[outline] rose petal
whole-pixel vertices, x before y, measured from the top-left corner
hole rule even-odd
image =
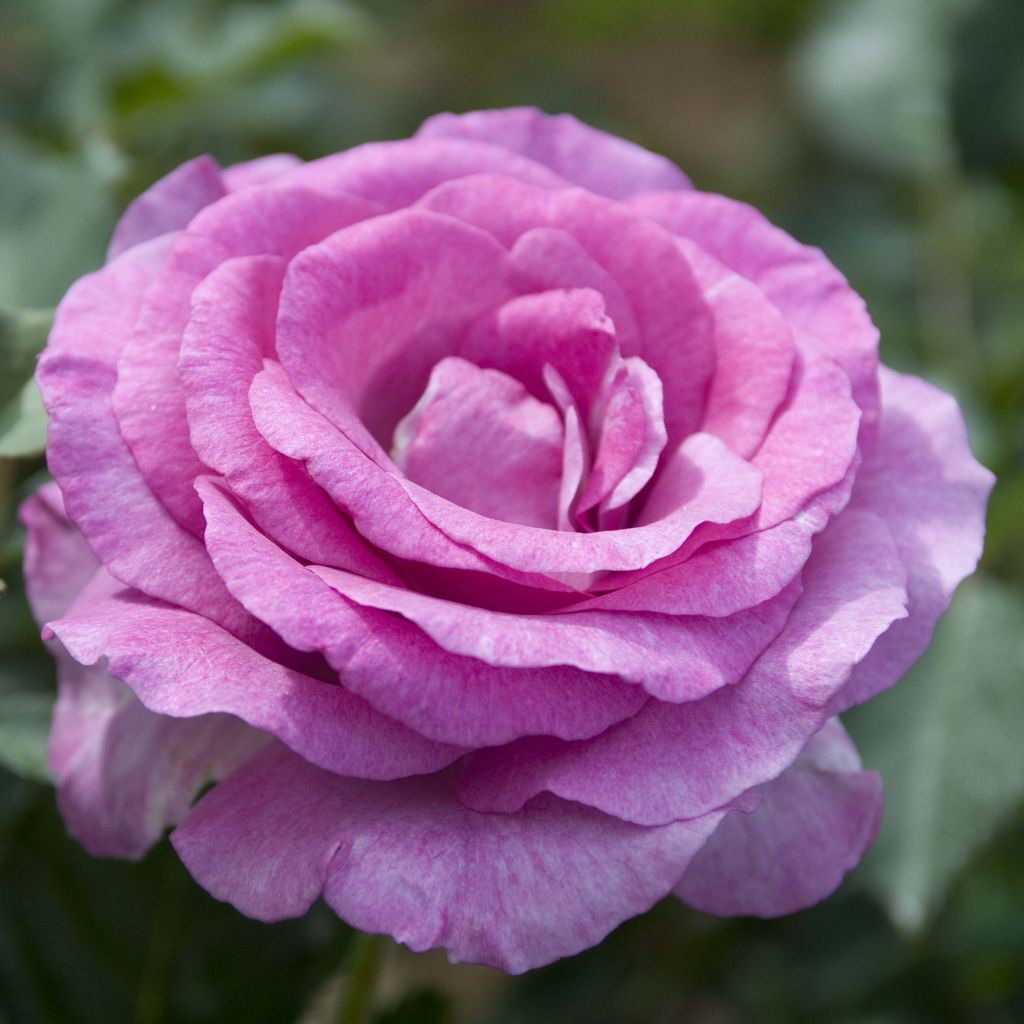
[[[118,355],[132,325],[143,293],[166,257],[170,242],[167,237],[136,246],[95,274],[82,278],[71,288],[59,306],[47,348],[40,359],[37,377],[48,414],[48,464],[62,491],[68,513],[105,567],[123,582],[154,596],[204,614],[241,637],[267,640],[265,628],[251,619],[224,588],[199,540],[180,528],[150,492],[121,436],[110,405]]]
[[[776,917],[814,905],[833,893],[845,873],[857,864],[876,835],[883,809],[881,778],[874,772],[861,771],[857,751],[835,718],[818,731],[789,769],[757,790],[760,801],[754,813],[733,812],[727,815],[707,844],[693,860],[674,893],[694,908],[720,916],[752,915],[760,917]]]
[[[217,712],[232,715],[257,729],[277,736],[304,758],[327,769],[364,778],[388,779],[440,769],[462,754],[458,747],[434,743],[373,710],[367,703],[337,684],[320,681],[272,662],[204,618],[117,587],[85,594],[67,616],[47,624],[74,660],[90,666],[105,658],[111,675],[126,682],[149,710],[176,718],[191,718]]]
[[[862,431],[865,441],[872,435],[879,415],[877,372],[878,333],[866,311],[863,301],[849,286],[844,278],[819,250],[800,244],[750,206],[718,195],[695,192],[672,192],[637,197],[628,201],[632,207],[672,231],[693,240],[722,263],[758,285],[791,326],[819,343],[825,353],[836,359],[852,381],[854,399],[863,412]]]
[[[224,580],[246,607],[280,633],[296,649],[322,651],[339,673],[346,688],[364,697],[372,706],[434,740],[468,746],[501,743],[525,734],[547,734],[571,737],[593,736],[636,712],[647,699],[641,690],[608,676],[597,676],[574,669],[500,669],[443,651],[416,626],[390,613],[361,608],[344,600],[321,580],[252,528],[213,481],[199,482],[208,524],[206,542]],[[266,588],[267,578],[275,579],[275,588]]]
[[[182,337],[188,321],[192,294],[199,283],[226,258],[270,253],[286,259],[331,232],[375,214],[380,208],[360,198],[321,193],[287,184],[237,191],[200,213],[176,239],[167,264],[146,293],[135,328],[120,356],[113,405],[122,434],[151,490],[179,523],[197,535],[202,533],[201,513],[191,482],[206,470],[191,447],[183,392],[177,366]]]
[[[876,442],[859,471],[851,507],[870,510],[884,520],[894,535],[900,557],[908,570],[909,617],[893,625],[857,669],[834,703],[837,712],[868,699],[897,681],[928,646],[935,624],[946,609],[958,583],[975,569],[983,544],[985,508],[994,477],[971,456],[963,419],[953,399],[926,382],[883,368],[881,375],[883,409]]]
[[[276,256],[255,256],[226,260],[193,292],[192,309],[182,343],[179,363],[192,446],[205,465],[221,473],[261,527],[301,557],[363,573],[376,579],[395,580],[394,574],[369,548],[300,466],[271,449],[254,425],[247,395],[254,375],[262,371],[264,355],[273,352],[277,302],[286,264]]]
[[[23,567],[26,591],[35,617],[40,624],[64,614],[99,567],[99,562],[84,540],[80,532],[67,518],[59,486],[52,481],[39,487],[19,508],[19,517],[26,529],[25,552]]]
[[[528,668],[570,665],[593,673],[608,673],[641,685],[653,696],[672,702],[695,700],[738,680],[782,628],[799,591],[793,586],[768,604],[722,619],[573,611],[550,615],[511,614],[470,607],[379,583],[323,566],[308,567],[334,590],[364,607],[392,611],[417,624],[446,651],[479,659],[489,665]]]
[[[248,915],[266,921],[302,915],[321,893],[332,908],[354,927],[367,932],[386,932],[415,951],[443,946],[453,961],[483,962],[515,974],[593,945],[621,921],[647,909],[671,888],[719,820],[719,815],[653,829],[639,828],[554,798],[540,801],[513,815],[478,814],[463,807],[452,797],[450,776],[442,775],[380,785],[341,778],[315,768],[279,747],[266,752],[205,796],[173,834],[172,843],[193,876],[217,898],[227,900]]]
[[[578,189],[547,190],[495,176],[481,175],[443,184],[423,197],[416,206],[443,213],[486,230],[510,248],[525,233],[537,228],[556,228],[573,235],[587,255],[615,279],[631,304],[639,330],[636,350],[625,336],[619,336],[624,356],[640,356],[657,374],[665,388],[665,418],[670,446],[700,427],[715,360],[712,320],[688,261],[672,235],[647,218],[633,215],[629,208]],[[573,281],[572,286],[593,283]]]
[[[228,715],[207,715],[182,721],[148,711],[124,684],[110,676],[101,665],[81,666],[61,651],[58,655],[60,685],[48,750],[49,766],[56,780],[58,805],[69,832],[95,856],[139,858],[173,825],[184,819],[196,795],[206,783],[224,777],[258,749],[266,738]]]
[[[446,357],[436,364],[422,398],[395,431],[395,460],[408,478],[459,505],[495,519],[540,527],[556,528],[562,464],[563,427],[556,409],[532,397],[518,381],[496,370],[481,369],[458,357]]]
[[[892,622],[906,615],[903,571],[885,523],[871,513],[848,511],[819,536],[802,577],[805,588],[783,631],[739,684],[722,689],[702,700],[677,705],[655,701],[630,720],[587,742],[566,743],[548,738],[521,740],[508,746],[471,755],[460,783],[460,798],[478,810],[511,811],[543,790],[643,825],[694,817],[725,805],[746,790],[780,775],[826,718],[825,705]]]
[[[601,195],[619,198],[650,191],[691,188],[688,178],[670,161],[628,141],[583,124],[570,114],[550,116],[535,108],[520,107],[500,110],[478,111],[459,115],[444,113],[429,118],[417,132],[417,138],[452,137],[490,142],[526,156],[552,169],[562,177]]]
[[[107,253],[107,260],[111,261],[128,249],[169,232],[182,230],[199,211],[223,197],[227,190],[218,163],[208,156],[200,156],[183,164],[158,181],[130,203],[115,228]]]
[[[455,220],[414,209],[376,218],[335,235],[301,253],[290,265],[281,297],[277,336],[277,355],[295,389],[371,457],[383,463],[395,427],[423,392],[434,364],[454,352],[456,338],[474,317],[511,296],[504,252],[488,234]]]

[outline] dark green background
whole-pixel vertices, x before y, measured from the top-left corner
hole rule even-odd
[[[978,456],[998,474],[982,571],[962,592],[926,660],[897,689],[847,717],[868,764],[885,772],[889,806],[879,843],[838,894],[817,908],[777,922],[716,921],[668,901],[583,955],[511,981],[484,969],[447,967],[442,957],[392,953],[382,982],[381,1022],[828,1022],[886,1024],[941,1021],[1000,1024],[1024,1020],[1024,679],[1024,531],[1024,4],[1019,0],[587,0],[202,2],[195,0],[0,0],[0,305],[13,325],[26,309],[49,309],[76,276],[98,265],[118,209],[155,178],[201,151],[227,163],[283,149],[311,158],[371,139],[404,136],[432,112],[525,103],[566,111],[672,156],[701,187],[751,201],[802,240],[822,246],[864,296],[881,330],[883,359],[944,385],[961,399]],[[63,835],[40,757],[54,683],[20,592],[20,538],[11,510],[44,470],[28,442],[25,458],[0,460],[0,572],[9,588],[0,602],[0,765],[0,850],[0,1024],[323,1021],[350,936],[322,906],[300,921],[268,926],[248,921],[194,887],[165,844],[138,865],[93,861]],[[0,434],[11,426],[7,403],[26,373],[0,320]]]

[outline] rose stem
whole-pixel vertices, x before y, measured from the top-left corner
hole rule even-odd
[[[343,981],[336,1020],[337,1024],[366,1024],[373,1006],[375,985],[387,946],[387,937],[382,935],[371,935],[356,932],[348,963],[348,968]]]

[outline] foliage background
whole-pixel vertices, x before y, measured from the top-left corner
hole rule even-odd
[[[42,758],[54,675],[24,603],[18,568],[22,541],[12,510],[44,473],[41,417],[28,375],[51,308],[74,277],[98,265],[117,212],[133,194],[185,159],[205,150],[226,163],[284,149],[311,158],[371,139],[404,136],[433,111],[526,103],[567,111],[672,156],[702,188],[750,200],[802,240],[822,246],[869,301],[888,364],[919,373],[955,392],[965,408],[977,454],[998,474],[982,571],[960,593],[929,654],[897,689],[847,717],[867,762],[887,776],[888,812],[878,844],[833,899],[778,922],[716,921],[668,901],[586,954],[512,981],[483,968],[450,968],[441,957],[391,953],[383,981],[380,1022],[827,1022],[893,1024],[940,1021],[994,1024],[1024,1020],[1024,603],[1024,409],[1024,4],[1017,0],[367,0],[213,0],[0,0],[0,572],[7,586],[0,609],[0,1024],[325,1021],[349,935],[322,906],[300,921],[268,926],[246,920],[197,889],[164,844],[138,865],[94,861],[62,833]]]

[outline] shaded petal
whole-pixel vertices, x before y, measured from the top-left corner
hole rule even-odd
[[[99,562],[86,543],[80,532],[67,518],[59,485],[51,481],[38,488],[19,508],[19,517],[26,529],[25,549],[23,566],[26,591],[35,619],[41,624],[63,614],[71,605],[99,567]]]
[[[495,176],[481,175],[446,183],[424,196],[417,206],[447,214],[489,231],[509,248],[525,233],[537,228],[557,228],[573,236],[588,256],[615,279],[632,307],[638,329],[636,340],[619,334],[623,356],[640,356],[661,378],[665,394],[665,419],[670,446],[699,428],[715,363],[712,319],[690,265],[674,237],[647,217],[636,215],[626,206],[579,189],[547,190]],[[574,280],[559,285],[600,287],[596,282]]]
[[[805,588],[783,631],[739,684],[721,689],[702,700],[677,705],[653,701],[632,719],[589,741],[565,744],[549,738],[521,740],[506,747],[472,754],[460,783],[460,797],[477,810],[513,811],[543,789],[644,825],[694,817],[729,803],[746,790],[776,777],[789,765],[827,716],[824,707],[890,624],[905,615],[904,575],[891,537],[881,519],[869,513],[848,511],[815,540],[815,548],[802,576]]]
[[[134,322],[142,294],[165,259],[171,241],[165,237],[132,248],[100,271],[76,281],[59,305],[49,343],[40,360],[37,377],[49,417],[47,462],[61,489],[68,513],[105,567],[120,580],[151,595],[204,614],[239,636],[266,640],[267,631],[248,616],[229,594],[214,570],[199,539],[182,529],[153,496],[124,442],[110,406],[118,355]]]
[[[206,542],[225,581],[246,607],[280,633],[296,649],[321,651],[340,674],[344,686],[363,697],[375,708],[435,740],[469,746],[506,742],[525,734],[548,734],[569,737],[593,736],[636,712],[647,700],[642,690],[609,676],[598,676],[572,668],[502,669],[444,651],[413,624],[397,616],[348,603],[311,572],[253,529],[213,481],[199,482],[208,522]],[[276,580],[273,589],[266,586],[267,578]]]
[[[279,738],[306,759],[329,770],[365,778],[387,779],[440,769],[460,755],[459,748],[434,743],[373,710],[366,702],[335,683],[323,682],[270,661],[206,619],[126,590],[108,589],[86,592],[68,615],[47,625],[75,660],[90,666],[105,658],[111,675],[126,682],[149,710],[176,718],[190,718],[215,712],[226,713]]]
[[[120,356],[113,404],[121,431],[149,487],[178,522],[197,535],[202,533],[201,511],[191,481],[206,470],[191,447],[184,395],[178,372],[178,359],[195,287],[224,260],[234,256],[272,254],[287,259],[327,234],[379,212],[379,207],[357,197],[332,195],[286,184],[271,185],[258,189],[241,189],[201,212],[177,238],[166,266],[148,290],[133,331]]]
[[[395,580],[393,572],[372,552],[300,465],[271,449],[254,425],[247,395],[254,375],[262,371],[264,355],[273,352],[277,303],[286,264],[279,257],[263,256],[232,258],[221,265],[193,292],[192,309],[181,346],[179,369],[184,389],[191,443],[204,464],[220,472],[260,526],[301,557],[363,573],[376,579]]]
[[[82,666],[58,649],[60,686],[48,749],[49,766],[56,780],[58,806],[69,832],[95,856],[139,858],[161,837],[165,828],[182,821],[202,786],[231,772],[266,741],[266,737],[227,715],[206,715],[181,721],[148,711],[124,684],[108,674],[101,665]]]
[[[199,211],[223,197],[227,191],[218,163],[208,156],[200,156],[183,164],[159,180],[130,203],[115,228],[107,253],[108,262],[128,249],[166,233],[183,229]]]
[[[688,178],[670,161],[631,142],[586,125],[569,114],[549,115],[535,108],[521,107],[459,114],[443,113],[429,118],[417,132],[417,138],[450,137],[490,142],[526,156],[552,169],[562,177],[601,195],[620,198],[643,192],[691,188]]]
[[[532,397],[519,382],[497,370],[482,369],[458,357],[446,357],[435,365],[421,400],[396,428],[394,459],[408,478],[459,505],[495,519],[527,525],[556,528],[562,465],[563,435],[562,421],[553,407]]]
[[[882,781],[878,773],[861,771],[857,751],[836,719],[830,720],[810,741],[791,767],[776,779],[758,788],[759,804],[752,813],[730,812],[691,864],[674,893],[694,908],[719,916],[753,915],[760,917],[777,917],[814,905],[829,896],[839,885],[844,874],[858,863],[877,833],[883,809]]]
[[[883,410],[877,439],[858,474],[851,506],[872,511],[886,522],[895,537],[899,556],[908,569],[909,618],[893,625],[857,669],[833,706],[837,712],[864,701],[896,682],[928,646],[935,624],[947,608],[957,584],[974,570],[982,549],[986,503],[995,478],[971,454],[963,419],[955,400],[927,382],[883,368],[881,374]]]
[[[476,608],[380,584],[355,575],[313,565],[309,569],[339,593],[362,606],[396,612],[417,625],[447,651],[477,658],[489,665],[524,668],[569,665],[594,673],[610,673],[630,682],[640,683],[653,696],[672,702],[694,700],[738,680],[782,628],[800,590],[793,586],[765,605],[723,619],[675,617],[617,612],[569,612],[547,615],[511,614]]]
[[[172,843],[194,877],[217,898],[227,900],[249,916],[269,921],[302,915],[319,895],[350,925],[368,933],[385,932],[417,952],[443,945],[452,961],[482,962],[515,974],[594,945],[620,922],[647,909],[671,888],[719,820],[719,814],[653,829],[640,828],[556,799],[540,800],[514,815],[477,814],[454,800],[448,774],[381,785],[345,779],[320,771],[279,747],[266,752],[205,796],[173,834]]]
[[[755,283],[782,312],[790,326],[811,339],[840,363],[852,382],[853,397],[863,412],[862,431],[865,438],[871,437],[879,416],[877,369],[878,332],[867,313],[863,300],[851,289],[843,276],[818,249],[800,244],[749,205],[717,195],[694,192],[672,192],[633,198],[629,205],[676,233],[692,239],[719,261]]]

